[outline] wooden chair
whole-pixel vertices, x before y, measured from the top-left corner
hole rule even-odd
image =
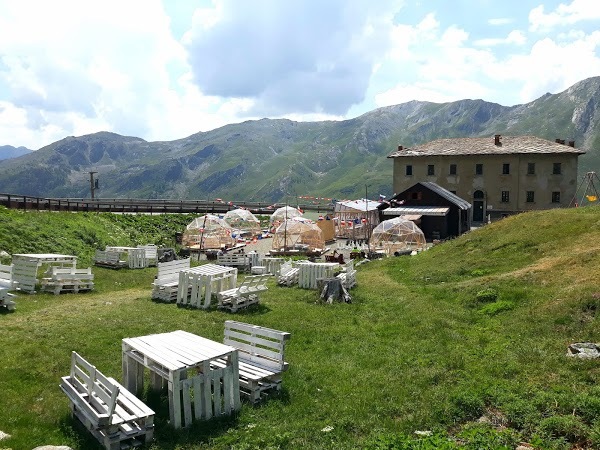
[[[285,343],[291,337],[290,333],[240,322],[228,320],[225,322],[224,337],[224,344],[237,348],[239,357],[239,370],[240,392],[249,398],[253,403],[258,401],[272,390],[281,390],[282,374],[288,368],[288,364],[285,360]]]
[[[61,378],[60,388],[68,396],[73,416],[77,417],[81,422],[107,450],[118,450],[132,448],[152,441],[154,426],[153,421],[155,413],[115,380],[105,376],[76,352],[72,352],[70,375]]]

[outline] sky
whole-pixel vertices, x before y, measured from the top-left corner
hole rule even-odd
[[[268,117],[302,121],[350,119],[377,108],[417,100],[441,103],[464,99],[480,99],[508,106],[530,102],[548,92],[559,93],[582,79],[600,75],[600,8],[597,0],[275,0],[0,0],[0,145],[24,146],[35,150],[63,138],[105,131],[156,141],[174,140],[232,123]]]

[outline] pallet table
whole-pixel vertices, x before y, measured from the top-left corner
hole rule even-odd
[[[122,348],[123,383],[130,392],[139,392],[143,391],[144,375],[144,368],[149,368],[152,388],[159,389],[167,383],[168,387],[169,410],[171,425],[175,428],[189,426],[193,420],[207,420],[213,417],[231,414],[240,409],[240,400],[238,350],[233,347],[201,337],[185,331],[179,330],[173,332],[123,339]],[[211,367],[216,361],[219,361],[219,367]]]
[[[13,254],[12,258],[13,268],[13,280],[18,282],[18,288],[22,291],[30,293],[35,293],[36,284],[39,284],[37,277],[38,270],[41,265],[46,264],[55,267],[65,268],[66,267],[76,268],[77,257],[72,255],[52,254]]]
[[[110,252],[116,252],[125,254],[128,265],[128,267],[132,269],[148,267],[148,261],[146,257],[146,252],[144,248],[133,247],[119,246],[107,246],[105,251]]]
[[[183,270],[179,274],[179,280],[177,296],[177,305],[188,306],[206,309],[210,307],[212,295],[225,290],[235,289],[237,281],[238,268],[223,266],[214,264],[203,265]]]
[[[260,262],[262,266],[266,266],[266,272],[272,275],[276,276],[280,275],[281,266],[287,261],[283,258],[279,257],[263,257]]]

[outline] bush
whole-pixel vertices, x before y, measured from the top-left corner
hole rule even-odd
[[[479,310],[480,313],[492,316],[504,311],[509,311],[515,308],[515,303],[511,301],[498,301],[491,303],[487,304]]]
[[[539,425],[540,432],[545,435],[552,438],[563,438],[572,443],[583,442],[587,437],[589,429],[583,422],[580,417],[572,415],[558,415],[543,419]]]
[[[477,302],[482,303],[489,303],[494,302],[496,301],[498,297],[498,293],[495,289],[491,288],[487,288],[477,292],[476,297]]]

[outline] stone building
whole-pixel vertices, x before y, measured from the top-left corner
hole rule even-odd
[[[578,156],[586,152],[575,148],[575,141],[558,140],[554,142],[533,136],[495,136],[488,138],[467,138],[439,139],[409,149],[401,146],[387,157],[394,159],[393,174],[393,192],[402,192],[419,182],[433,182],[472,204],[472,222],[483,222],[488,215],[497,218],[523,211],[566,207],[574,197],[577,187]]]

